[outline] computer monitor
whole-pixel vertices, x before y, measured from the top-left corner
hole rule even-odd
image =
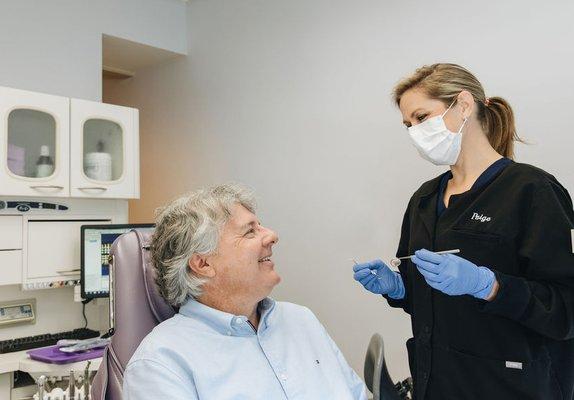
[[[133,229],[144,230],[154,230],[154,224],[110,224],[106,225],[81,225],[81,295],[83,299],[91,299],[109,296],[109,266],[108,259],[112,244],[119,236]]]

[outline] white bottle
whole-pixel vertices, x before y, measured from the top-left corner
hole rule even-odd
[[[54,163],[50,155],[49,151],[49,147],[45,145],[42,145],[40,155],[36,164],[36,177],[40,178],[47,177],[51,176],[54,171]]]
[[[104,152],[105,146],[103,141],[99,141],[97,145],[97,152],[87,153],[84,160],[84,172],[88,178],[98,181],[112,181],[112,159],[109,153]]]

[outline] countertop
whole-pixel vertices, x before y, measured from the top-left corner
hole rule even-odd
[[[0,374],[8,373],[19,370],[30,374],[33,376],[43,374],[56,376],[60,375],[65,376],[69,375],[70,370],[79,371],[84,371],[88,361],[91,361],[89,370],[97,370],[101,363],[102,357],[84,361],[67,364],[54,364],[46,363],[30,359],[25,349],[24,351],[10,353],[0,354]]]

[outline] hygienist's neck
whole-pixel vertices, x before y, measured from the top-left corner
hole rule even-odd
[[[457,186],[472,186],[481,174],[491,165],[502,157],[490,144],[485,134],[480,131],[470,133],[463,138],[462,150],[455,165],[451,166],[451,170],[453,175],[452,181]]]
[[[198,300],[201,303],[209,307],[234,315],[246,316],[255,329],[257,329],[259,322],[258,305],[261,300],[230,299],[222,296],[213,296],[208,293],[204,292]]]

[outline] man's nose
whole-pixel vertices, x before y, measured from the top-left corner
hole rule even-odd
[[[263,243],[266,247],[267,246],[273,245],[277,243],[279,239],[277,233],[274,231],[270,229],[266,228],[264,228],[265,232]]]

